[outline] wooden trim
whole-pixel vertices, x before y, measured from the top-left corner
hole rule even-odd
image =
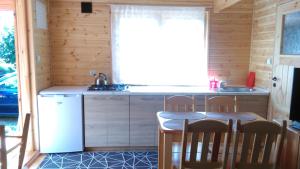
[[[37,160],[39,158],[42,156],[44,156],[37,151],[34,151],[32,155],[27,161],[24,165],[24,168],[30,168]]]
[[[109,5],[114,4],[127,5],[125,4],[132,5],[162,5],[187,6],[195,6],[212,7],[213,5],[212,0],[191,0],[187,1],[181,0],[92,0],[93,3],[101,3]],[[84,1],[91,2],[91,0],[51,0],[51,2],[80,2]]]
[[[0,3],[0,11],[13,10],[14,12],[15,8],[15,0],[1,0]]]
[[[33,36],[31,27],[30,27],[32,19],[30,17],[31,1],[16,0],[16,37],[16,63],[18,68],[19,84],[19,104],[20,126],[24,126],[23,122],[27,113],[32,113],[31,83],[30,63],[29,50],[30,52],[29,46],[30,43],[29,36]],[[31,149],[31,145],[27,146]]]
[[[284,65],[288,65],[292,66],[300,68],[298,67],[300,67],[299,56],[290,56],[282,55],[281,54],[279,63]]]
[[[214,12],[217,13],[221,12],[221,11],[234,5],[241,1],[242,0],[214,0]]]

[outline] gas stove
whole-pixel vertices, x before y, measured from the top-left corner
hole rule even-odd
[[[128,87],[128,85],[124,84],[110,84],[108,85],[91,85],[88,89],[88,91],[123,91],[127,89]]]

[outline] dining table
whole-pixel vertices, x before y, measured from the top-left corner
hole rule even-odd
[[[157,112],[158,128],[158,169],[169,169],[173,168],[172,165],[173,142],[181,138],[183,129],[183,123],[185,119],[188,119],[190,124],[191,123],[201,120],[207,119],[211,119],[218,120],[226,122],[230,119],[234,120],[233,121],[233,130],[236,131],[236,121],[239,120],[243,123],[258,120],[266,120],[266,119],[254,113],[250,112],[232,112],[228,113],[228,112],[224,113],[216,112],[176,112],[160,111]]]

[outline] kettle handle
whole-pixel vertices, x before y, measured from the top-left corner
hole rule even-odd
[[[107,76],[103,73],[99,73],[99,79],[101,77],[105,79],[103,80],[107,80]]]

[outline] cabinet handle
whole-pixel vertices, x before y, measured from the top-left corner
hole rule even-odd
[[[277,80],[278,82],[278,78],[275,76],[271,79],[276,82]]]

